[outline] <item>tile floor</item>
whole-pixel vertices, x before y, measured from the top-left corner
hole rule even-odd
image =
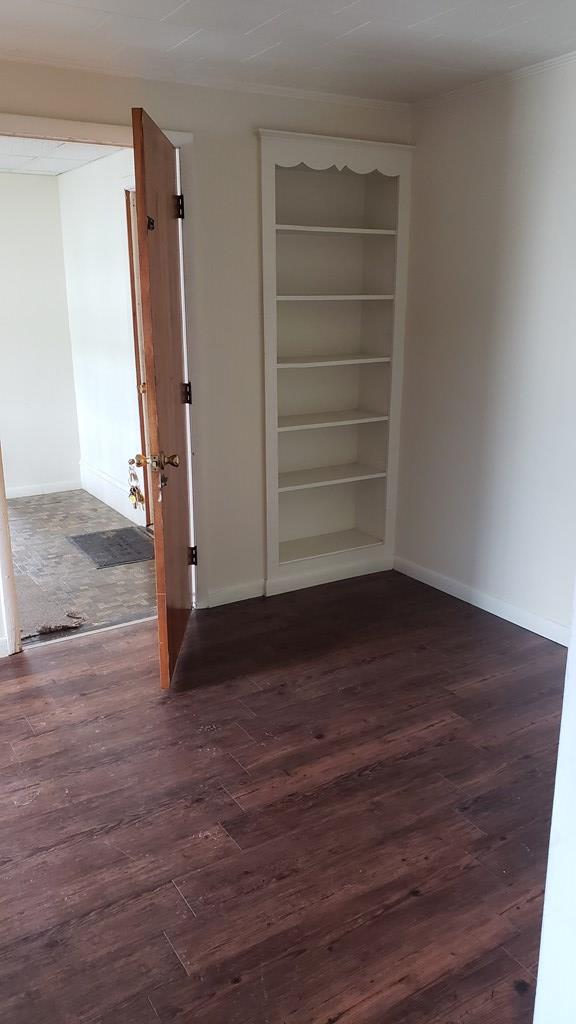
[[[71,535],[125,527],[131,525],[129,520],[83,490],[64,492],[9,500],[9,515],[17,588],[19,579],[27,575],[57,599],[66,599],[73,608],[86,616],[86,624],[76,633],[99,627],[137,620],[156,614],[154,572],[153,561],[118,566],[108,569],[99,569],[66,538]]]

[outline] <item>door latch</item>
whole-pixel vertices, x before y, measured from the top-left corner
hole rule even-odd
[[[181,462],[178,454],[166,455],[162,452],[157,455],[153,455],[147,456],[143,454],[137,454],[129,463],[141,468],[147,465],[154,471],[162,472],[167,465],[177,468]]]

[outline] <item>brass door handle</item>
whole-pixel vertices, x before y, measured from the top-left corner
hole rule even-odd
[[[167,455],[161,452],[157,455],[147,456],[143,454],[137,454],[132,461],[137,467],[142,468],[147,465],[153,470],[162,472],[167,464],[176,468],[180,465],[180,459],[177,454]]]

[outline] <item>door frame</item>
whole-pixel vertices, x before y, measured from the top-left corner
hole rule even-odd
[[[0,631],[0,658],[21,651],[22,645],[20,634],[19,611],[16,596],[12,550],[10,535],[7,500],[6,498],[1,443],[0,445],[0,630],[4,622],[5,636]]]
[[[138,407],[140,430],[140,451],[145,454],[150,451],[147,436],[147,426],[144,402],[145,375],[144,362],[144,349],[140,283],[138,269],[139,264],[135,198],[135,189],[125,189],[125,202],[130,268],[130,279],[136,377],[138,393]],[[149,466],[145,465],[143,471],[144,508],[147,528],[151,528],[153,524],[153,507],[151,499],[151,483]]]
[[[204,450],[202,424],[194,382],[199,380],[200,363],[199,346],[191,340],[198,337],[194,266],[196,249],[193,217],[189,217],[181,222],[181,260],[182,278],[187,281],[187,289],[182,288],[183,318],[185,345],[184,353],[188,377],[192,383],[193,402],[188,408],[188,435],[195,440],[189,447],[191,492],[190,497],[191,521],[190,525],[191,541],[201,551],[198,568],[192,569],[194,608],[207,606],[208,531],[205,527],[205,491],[200,475],[200,460],[196,455]],[[0,135],[78,142],[133,148],[132,128],[130,124],[114,125],[0,112]],[[178,156],[177,171],[181,189],[187,200],[187,209],[193,211],[195,204],[195,186],[193,140],[193,133],[165,129],[159,125],[176,148]],[[11,593],[6,593],[5,599],[9,608]],[[8,512],[0,507],[0,520]],[[132,112],[128,109],[125,114],[129,118]]]

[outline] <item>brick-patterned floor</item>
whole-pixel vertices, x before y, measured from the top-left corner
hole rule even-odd
[[[87,616],[83,630],[141,619],[156,614],[154,572],[154,563],[150,561],[118,566],[108,569],[99,569],[66,538],[71,535],[125,527],[131,525],[129,520],[82,489],[53,494],[19,498],[9,501],[10,524],[17,588],[19,579],[27,575],[55,598],[67,600],[72,608]]]

